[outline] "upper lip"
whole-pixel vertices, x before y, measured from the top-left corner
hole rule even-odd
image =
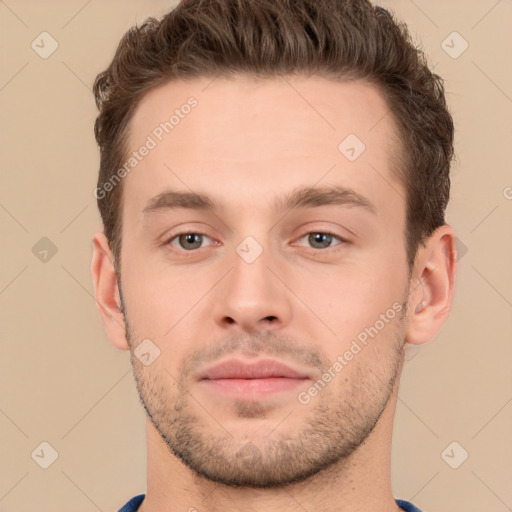
[[[207,369],[199,375],[199,380],[236,379],[252,379],[273,378],[282,377],[286,378],[305,379],[309,378],[308,374],[292,368],[285,364],[276,360],[266,359],[251,363],[245,362],[239,359],[231,359],[220,363]]]

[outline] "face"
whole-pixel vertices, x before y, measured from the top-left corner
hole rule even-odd
[[[301,481],[333,465],[348,461],[372,432],[392,396],[403,358],[408,276],[405,241],[405,193],[394,175],[398,146],[395,127],[384,100],[373,86],[359,82],[341,83],[320,78],[254,79],[240,77],[172,82],[150,92],[139,105],[130,125],[129,151],[150,147],[138,153],[136,167],[123,179],[121,281],[124,311],[138,391],[152,424],[172,453],[200,476],[229,485],[269,487]]]

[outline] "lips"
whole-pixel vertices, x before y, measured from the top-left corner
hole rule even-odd
[[[230,359],[222,362],[207,369],[198,375],[198,383],[202,390],[213,400],[219,400],[268,401],[273,401],[293,396],[291,393],[297,393],[297,389],[303,386],[310,377],[306,372],[293,368],[282,362],[271,359],[265,359],[250,363],[239,359]]]
[[[232,359],[216,365],[206,370],[199,375],[199,380],[245,379],[266,379],[277,378],[300,379],[307,379],[311,377],[306,373],[295,369],[279,361],[267,359],[258,361],[254,363],[247,363],[236,359]]]

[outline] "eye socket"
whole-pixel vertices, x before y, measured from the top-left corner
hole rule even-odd
[[[323,250],[332,247],[331,242],[338,239],[339,243],[334,245],[339,245],[347,241],[333,234],[326,232],[311,232],[304,235],[298,240],[300,241],[307,237],[307,242],[313,245],[312,248],[315,250]]]
[[[166,245],[170,245],[176,248],[188,251],[193,251],[204,247],[202,242],[206,239],[212,241],[212,239],[203,233],[191,232],[186,232],[175,235],[166,242]],[[311,249],[321,251],[341,244],[348,243],[346,240],[331,233],[319,231],[307,233],[300,238],[299,241],[306,239]],[[331,243],[336,240],[339,242],[335,244]]]
[[[211,241],[210,237],[201,233],[188,232],[186,233],[181,233],[174,236],[166,242],[166,244],[183,249],[187,251],[192,251],[196,249],[201,248],[203,239],[207,239]],[[175,241],[180,245],[175,245]]]

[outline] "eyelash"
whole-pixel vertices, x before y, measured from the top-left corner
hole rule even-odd
[[[301,240],[310,235],[315,234],[322,234],[327,235],[339,241],[339,243],[322,249],[309,247],[307,248],[316,253],[319,252],[325,252],[329,249],[333,249],[334,247],[347,245],[349,241],[339,236],[334,234],[327,231],[309,231],[297,239]],[[180,236],[193,235],[197,235],[211,239],[209,236],[203,233],[194,231],[189,231],[187,232],[182,232],[174,235],[170,238],[164,243],[165,246],[170,245],[172,246],[172,241],[179,239]],[[177,249],[186,253],[190,253],[191,254],[198,251],[199,249],[203,249],[205,247],[200,247],[197,249],[186,250],[181,247],[177,247],[173,246]],[[334,249],[335,251],[340,249]]]

